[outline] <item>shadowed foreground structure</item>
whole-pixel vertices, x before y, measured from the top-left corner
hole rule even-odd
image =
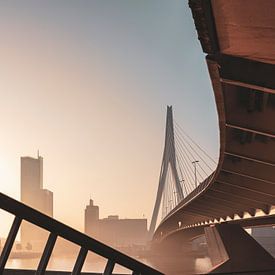
[[[208,237],[209,253],[212,257],[212,263],[217,266],[210,272],[221,274],[239,274],[275,274],[275,260],[266,252],[238,226],[247,227],[275,224],[275,83],[274,79],[275,71],[275,49],[274,45],[275,35],[275,2],[271,0],[264,1],[254,0],[190,0],[189,3],[203,51],[207,54],[206,59],[215,97],[219,121],[220,135],[220,155],[217,170],[190,193],[171,211],[164,218],[156,230],[153,237],[153,243],[156,249],[165,251],[166,257],[173,258],[173,254],[184,259],[185,255],[182,251],[192,239],[204,233],[206,227]],[[166,271],[170,274],[180,274],[180,268],[184,269],[184,263],[179,261],[180,267]],[[232,251],[226,257],[222,257],[214,251],[225,249]],[[263,257],[261,263],[252,259],[259,256]],[[246,252],[250,257],[250,262],[243,258]],[[233,259],[233,255],[240,255],[238,261]],[[235,235],[230,242],[229,237],[234,231]],[[238,254],[238,250],[244,251]]]
[[[36,274],[36,270],[30,270],[6,269],[3,274],[4,275],[34,275]],[[45,274],[48,275],[68,275],[72,274],[71,272],[61,271],[46,271]],[[102,275],[102,273],[98,273],[90,272],[92,273],[85,272],[81,272],[82,275]],[[120,274],[116,273],[116,275],[126,275],[124,274]]]
[[[34,270],[24,270],[6,269],[3,274],[4,275],[35,275],[36,273],[36,271]],[[52,271],[46,271],[45,274],[48,275],[70,275],[71,273],[72,272]],[[81,272],[82,275],[102,275],[102,273],[93,273]],[[115,274],[118,275],[123,275],[121,274]]]
[[[14,215],[15,217],[7,239],[3,248],[0,258],[0,274],[3,274],[5,267],[7,261],[14,243],[18,231],[23,220],[27,221],[49,232],[49,236],[47,241],[41,258],[35,274],[37,275],[41,275],[45,274],[47,266],[57,239],[59,236],[79,246],[80,248],[79,253],[77,257],[71,274],[76,275],[80,274],[88,252],[90,251],[107,259],[107,263],[103,272],[104,275],[108,275],[113,274],[114,266],[118,264],[132,271],[133,275],[148,274],[157,275],[162,273],[116,250],[60,222],[52,218],[1,193],[0,194],[0,208]]]

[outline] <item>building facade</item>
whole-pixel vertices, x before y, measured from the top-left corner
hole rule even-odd
[[[90,199],[89,205],[87,205],[85,210],[84,225],[84,233],[90,236],[97,235],[99,231],[99,227],[98,229],[99,223],[99,207],[94,205],[93,200]]]
[[[32,207],[49,216],[53,218],[53,193],[47,189],[43,189],[43,159],[39,154],[37,158],[27,157],[21,157],[21,201],[25,204]],[[40,248],[44,243],[47,237],[47,232],[28,223],[24,221],[21,226],[21,242],[23,246],[30,244],[34,248]]]
[[[90,200],[90,204],[86,207],[85,212],[85,234],[86,234],[103,242],[115,247],[128,247],[144,245],[146,244],[148,236],[147,223],[147,219],[119,219],[119,216],[115,215],[108,216],[108,217],[103,219],[99,219],[99,207],[94,205],[92,200]]]

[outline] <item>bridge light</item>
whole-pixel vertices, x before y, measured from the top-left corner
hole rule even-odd
[[[177,201],[177,191],[172,192],[174,193],[175,206],[176,206],[178,202]]]

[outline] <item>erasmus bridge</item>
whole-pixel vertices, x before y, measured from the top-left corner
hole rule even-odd
[[[206,167],[199,167],[204,163],[210,163],[209,156],[184,133],[181,137],[174,129],[171,106],[167,111],[166,139],[157,196],[150,229],[154,243],[164,247],[166,255],[179,256],[174,250],[179,252],[186,243],[196,237],[205,234],[209,255],[214,266],[210,274],[275,274],[275,261],[243,228],[247,227],[275,225],[275,80],[275,16],[275,1],[245,1],[229,0],[208,1],[190,0],[189,4],[202,48],[206,56],[206,60],[215,98],[218,116],[220,136],[220,153],[216,169],[200,182],[196,173],[203,173]],[[155,229],[158,213],[161,208],[164,215],[158,227]],[[194,172],[190,166],[191,162],[194,167]],[[171,172],[169,177],[168,166]]]
[[[275,0],[189,0],[194,22],[203,51],[206,55],[206,60],[215,98],[220,132],[220,152],[218,161],[213,159],[173,120],[172,107],[167,108],[165,143],[157,194],[150,227],[152,250],[159,252],[159,258],[165,257],[169,260],[175,258],[183,265],[184,257],[184,246],[198,236],[205,235],[209,253],[213,266],[208,274],[275,274],[275,259],[267,252],[243,229],[255,226],[275,226],[275,220],[275,15]],[[14,220],[0,257],[0,274],[9,274],[5,267],[17,234],[23,219],[49,232],[49,236],[36,271],[27,274],[47,274],[46,269],[57,239],[61,237],[79,246],[79,252],[71,274],[75,275],[80,274],[88,252],[95,253],[107,259],[105,268],[101,273],[107,275],[112,274],[116,264],[126,267],[135,275],[163,274],[159,271],[136,260],[100,242],[5,195],[0,192],[0,208],[14,215]],[[167,270],[165,274],[183,274]],[[158,216],[162,219],[156,228]]]

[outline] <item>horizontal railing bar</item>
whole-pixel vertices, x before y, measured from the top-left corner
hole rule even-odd
[[[132,258],[102,243],[72,228],[42,213],[0,192],[0,208],[10,213],[42,228],[46,230],[56,234],[61,237],[69,241],[87,249],[105,258],[113,260],[114,262],[127,268],[131,270],[138,270],[142,274],[150,275],[157,274],[162,274],[162,273]]]
[[[33,275],[35,274],[35,270],[29,269],[5,269],[3,275]],[[71,272],[67,271],[59,271],[47,270],[46,273],[46,275],[71,275]],[[102,275],[102,272],[81,272],[81,275]],[[113,274],[115,275],[129,275],[132,273],[125,274],[117,273]]]

